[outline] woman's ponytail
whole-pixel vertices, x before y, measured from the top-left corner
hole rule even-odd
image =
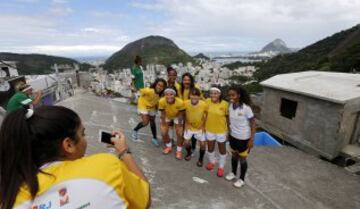
[[[32,159],[33,154],[32,151],[32,135],[29,128],[28,121],[29,119],[25,116],[29,116],[28,110],[24,109],[19,109],[9,114],[3,121],[0,131],[0,209],[8,209],[12,208],[15,202],[17,194],[21,185],[25,183],[28,187],[33,198],[35,196],[38,190],[38,182],[37,177],[38,169]]]

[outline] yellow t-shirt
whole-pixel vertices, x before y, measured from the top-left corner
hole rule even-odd
[[[226,133],[228,129],[227,126],[227,122],[226,118],[228,115],[228,106],[229,106],[228,102],[227,102],[223,100],[219,103],[215,103],[211,102],[211,99],[207,99],[206,102],[208,105],[208,110],[207,119],[205,125],[206,132],[207,131],[212,133],[221,134]]]
[[[201,99],[197,105],[193,105],[191,104],[191,100],[188,100],[184,102],[186,111],[186,124],[190,130],[195,131],[201,130],[203,125],[205,122],[205,117],[208,109],[208,105],[203,101]]]
[[[155,110],[158,104],[160,98],[158,94],[156,93],[154,89],[148,87],[146,88],[140,89],[140,96],[138,100],[138,109],[144,111]]]
[[[179,98],[184,99],[182,100],[186,101],[190,99],[189,97],[190,89],[184,89],[184,91],[182,94],[181,90],[181,86],[180,83],[177,89]],[[203,100],[203,96],[199,85],[197,84],[195,84],[195,88],[199,89],[201,93],[201,97]]]
[[[128,170],[125,164],[112,154],[96,154],[73,161],[66,161],[56,162],[42,169],[42,170],[50,175],[38,173],[39,191],[33,202],[31,196],[26,186],[22,186],[17,196],[14,208],[19,209],[63,208],[84,208],[95,209],[99,208],[106,209],[120,209],[131,208],[133,209],[144,208],[148,205],[149,199],[149,184]]]
[[[177,117],[179,112],[185,110],[184,103],[181,99],[177,97],[175,98],[175,102],[172,104],[170,104],[167,102],[165,97],[164,97],[159,100],[159,110],[161,111],[165,111],[166,118],[171,120]]]

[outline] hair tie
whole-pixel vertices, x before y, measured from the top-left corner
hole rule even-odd
[[[215,87],[211,87],[210,90],[211,91],[216,91],[220,93],[221,93],[221,90],[219,88]]]
[[[164,91],[164,93],[170,92],[174,94],[175,95],[176,95],[176,91],[174,89],[170,88],[166,88]]]
[[[27,109],[27,113],[25,114],[25,118],[28,119],[32,117],[34,113],[34,110],[30,109]]]

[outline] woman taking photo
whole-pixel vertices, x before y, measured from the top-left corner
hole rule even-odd
[[[66,208],[103,208],[107,209],[124,208],[148,208],[150,203],[149,185],[143,173],[136,164],[126,144],[124,135],[120,132],[116,132],[117,137],[112,138],[118,157],[111,154],[96,154],[84,157],[86,149],[85,130],[79,117],[75,112],[67,108],[58,106],[42,106],[34,110],[19,109],[9,114],[3,122],[0,132],[0,209],[59,208],[66,205]]]

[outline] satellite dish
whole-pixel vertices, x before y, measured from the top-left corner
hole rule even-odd
[[[10,86],[9,82],[2,79],[0,79],[0,92],[5,92],[9,91],[10,87]]]

